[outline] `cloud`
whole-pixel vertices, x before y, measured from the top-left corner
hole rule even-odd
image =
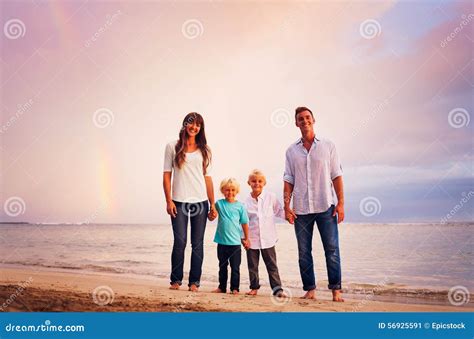
[[[375,194],[383,189],[386,181],[400,176],[398,186],[409,185],[424,190],[439,179],[464,179],[469,172],[462,169],[472,163],[472,125],[454,129],[448,122],[448,113],[457,106],[473,112],[469,82],[472,78],[472,56],[465,36],[460,34],[443,49],[438,43],[456,26],[466,4],[441,5],[447,16],[435,9],[427,13],[423,25],[413,18],[411,3],[383,2],[289,3],[185,3],[86,3],[82,9],[77,3],[56,8],[49,3],[34,5],[2,3],[5,17],[21,14],[27,27],[27,39],[11,41],[2,53],[4,78],[19,72],[9,80],[3,78],[2,101],[8,114],[2,115],[2,123],[15,113],[17,105],[33,97],[35,103],[2,137],[2,178],[5,183],[5,195],[22,196],[28,205],[25,216],[30,220],[42,220],[51,216],[56,221],[80,220],[96,211],[101,204],[99,149],[109,161],[109,184],[115,210],[101,209],[96,222],[167,222],[160,180],[164,145],[177,137],[182,117],[189,111],[198,111],[204,115],[215,162],[214,181],[233,174],[243,184],[250,169],[257,167],[268,173],[269,189],[280,195],[285,149],[299,137],[299,131],[293,124],[293,109],[303,104],[312,108],[316,117],[316,134],[335,141],[346,171],[349,200],[375,189]],[[114,124],[105,129],[97,129],[92,122],[93,113],[103,106],[114,113]],[[360,24],[369,18],[380,21],[382,33],[374,39],[364,39],[360,33]],[[84,44],[103,25],[107,15],[118,10],[124,14],[87,48]],[[193,40],[182,35],[182,24],[189,19],[200,20],[203,33]],[[289,113],[284,126],[275,126],[271,119],[274,111]],[[422,204],[397,192],[391,198],[405,203]],[[53,13],[64,15],[57,21],[53,21]],[[48,41],[39,47],[37,41]]]

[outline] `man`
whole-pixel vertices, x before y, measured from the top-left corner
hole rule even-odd
[[[303,284],[303,289],[307,292],[302,298],[309,299],[316,299],[315,293],[316,287],[312,253],[312,242],[315,221],[322,240],[325,253],[329,284],[328,288],[332,290],[333,301],[342,302],[341,283],[341,271],[338,234],[338,224],[344,220],[344,203],[342,170],[334,143],[316,138],[314,130],[315,119],[311,110],[305,107],[298,107],[295,111],[295,123],[301,132],[301,139],[291,145],[286,152],[286,161],[284,177],[284,200],[285,216],[289,223],[294,224],[298,247],[300,272]],[[293,210],[290,206],[290,201],[293,196]],[[337,196],[337,204],[334,198],[334,190]]]

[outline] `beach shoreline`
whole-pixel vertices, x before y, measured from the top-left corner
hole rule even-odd
[[[203,285],[198,293],[189,292],[184,284],[179,291],[169,290],[169,282],[165,279],[150,277],[135,277],[109,273],[70,272],[33,269],[0,267],[0,310],[8,312],[82,312],[87,311],[104,312],[474,312],[474,307],[470,304],[461,306],[443,305],[413,304],[375,300],[371,298],[356,299],[346,295],[344,304],[332,302],[329,292],[318,293],[318,300],[303,300],[299,298],[301,291],[291,292],[291,297],[281,300],[272,298],[264,289],[257,297],[245,296],[246,286],[242,286],[240,295],[218,294],[209,292],[215,287],[208,284]]]

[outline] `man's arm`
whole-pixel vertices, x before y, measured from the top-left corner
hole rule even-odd
[[[290,204],[294,187],[295,178],[294,163],[291,157],[290,150],[291,149],[287,149],[285,156],[285,160],[284,183],[284,193],[283,198],[284,204],[285,218],[290,224],[294,224],[294,221],[297,217],[293,210],[291,209]]]
[[[332,180],[338,201],[338,202],[334,210],[333,217],[337,214],[338,218],[337,222],[342,223],[344,219],[344,200],[343,181],[342,176],[338,176]]]
[[[294,224],[294,221],[297,217],[293,210],[291,209],[290,204],[293,190],[294,186],[288,182],[284,181],[284,194],[283,199],[284,203],[285,217],[287,221],[291,224]]]

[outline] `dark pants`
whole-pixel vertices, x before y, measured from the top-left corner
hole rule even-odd
[[[335,207],[332,205],[326,212],[303,215],[297,215],[295,222],[295,231],[298,245],[299,259],[299,267],[304,290],[308,291],[316,288],[315,277],[312,253],[312,243],[314,224],[316,222],[320,235],[325,253],[329,284],[328,289],[341,289],[341,269],[339,247],[338,233],[337,216],[332,216]]]
[[[275,246],[265,249],[251,249],[247,250],[247,260],[249,272],[250,285],[250,289],[260,289],[259,278],[259,270],[258,272],[260,254],[261,252],[269,276],[270,284],[274,295],[278,293],[278,292],[282,291],[281,282],[278,270],[277,263],[275,247]]]
[[[185,250],[187,242],[187,231],[188,221],[190,218],[191,230],[191,244],[192,248],[191,261],[191,266],[189,276],[189,282],[188,286],[195,285],[199,287],[202,270],[202,266],[204,254],[203,246],[205,229],[206,225],[209,206],[208,201],[193,203],[183,203],[174,201],[177,209],[177,214],[175,218],[171,217],[174,239],[172,254],[171,258],[172,268],[170,279],[171,284],[182,284],[183,274],[183,268],[185,256]]]
[[[219,263],[219,288],[222,292],[226,292],[228,275],[228,265],[230,264],[231,269],[230,290],[233,291],[239,291],[240,279],[241,250],[241,245],[224,245],[218,244],[217,248],[217,252]]]

